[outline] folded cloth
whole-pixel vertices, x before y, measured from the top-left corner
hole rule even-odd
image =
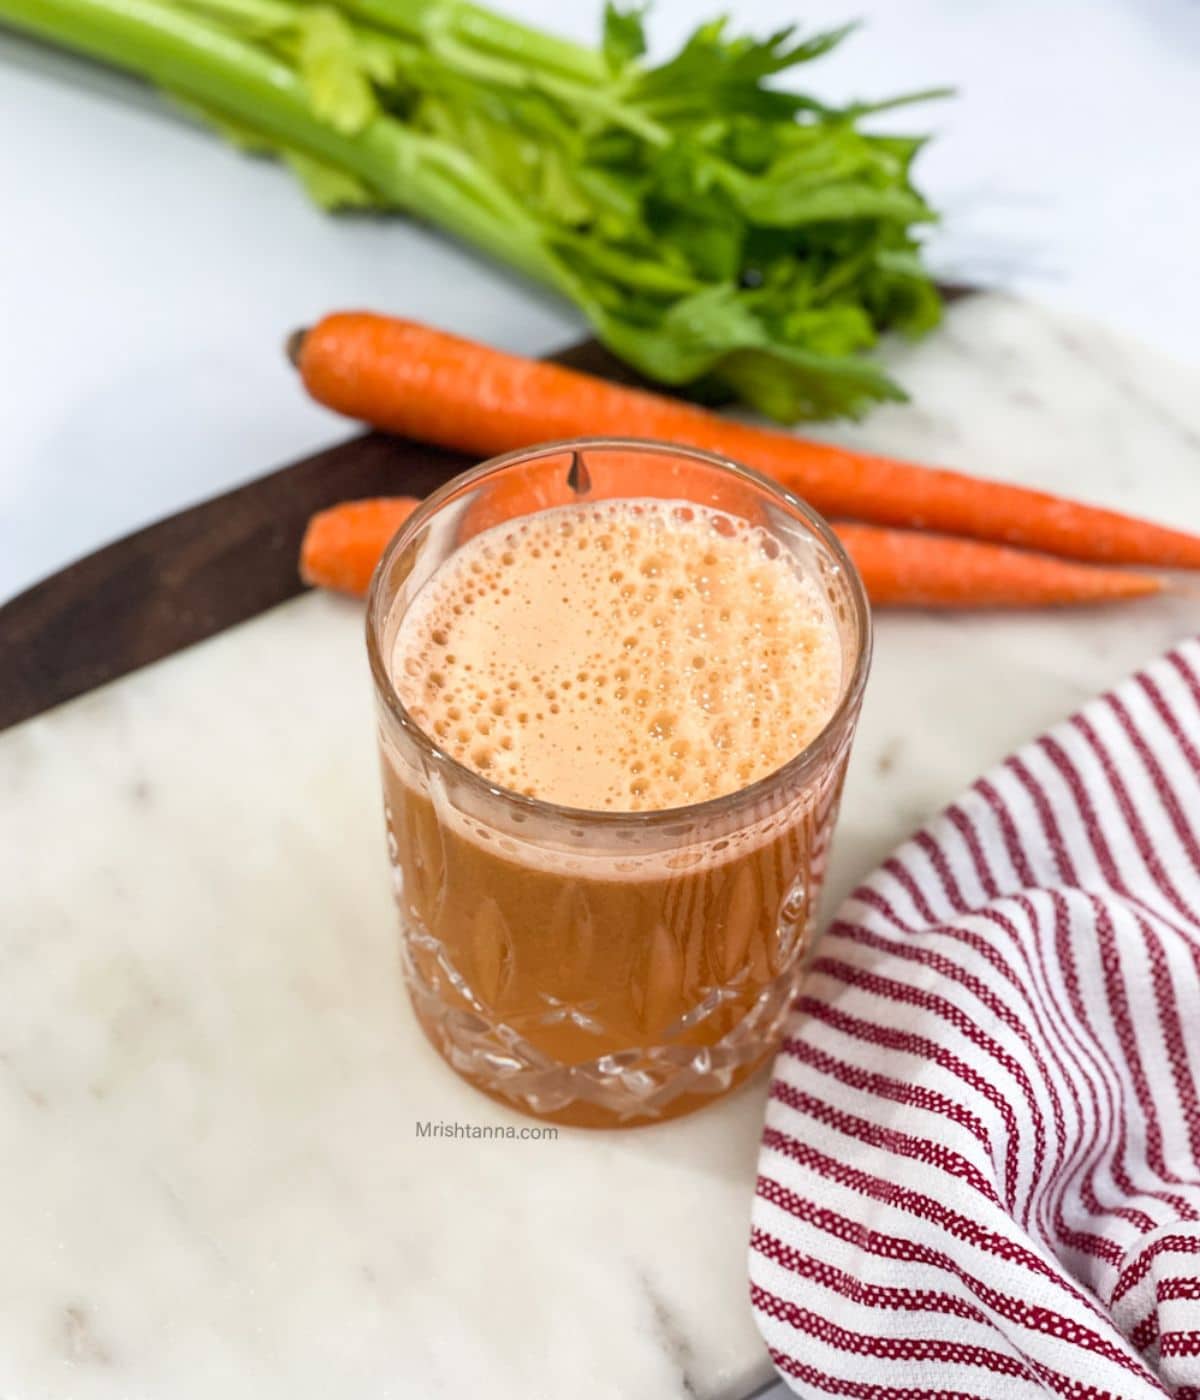
[[[750,1251],[751,1303],[775,1364],[796,1394],[876,1400],[1006,1400],[1042,1396],[1200,1399],[1200,643],[1187,643],[1010,758],[901,848],[848,900],[820,946],[774,1070],[760,1160]]]

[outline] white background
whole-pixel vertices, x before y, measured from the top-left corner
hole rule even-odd
[[[311,209],[286,173],[237,153],[165,112],[133,85],[16,40],[0,38],[0,238],[0,598],[131,528],[243,481],[345,434],[346,426],[304,401],[279,349],[286,331],[328,309],[359,304],[422,317],[521,351],[542,352],[571,337],[579,328],[571,312],[429,232],[391,220],[331,218]],[[1127,329],[1181,356],[1197,358],[1200,159],[1196,145],[1200,65],[1200,6],[1193,0],[928,0],[739,0],[738,25],[761,32],[802,14],[809,27],[862,14],[868,23],[842,51],[809,70],[827,97],[874,96],[936,83],[958,84],[959,98],[904,117],[938,132],[920,173],[946,218],[933,252],[943,274],[1014,284]],[[510,0],[510,9],[587,37],[600,6]],[[652,26],[657,50],[721,4],[659,0]]]

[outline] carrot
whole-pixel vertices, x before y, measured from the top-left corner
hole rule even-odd
[[[340,313],[291,338],[289,350],[312,397],[346,415],[422,441],[486,456],[559,438],[603,435],[661,440],[722,454],[769,474],[825,514],[996,541],[1079,559],[1200,569],[1200,537],[1026,488],[856,451],[722,418],[700,408],[644,391],[619,386],[564,367],[508,354],[415,323],[367,313]]]
[[[420,502],[413,497],[394,497],[350,501],[318,513],[310,519],[302,542],[299,569],[302,579],[310,585],[360,595],[366,592],[374,569],[390,540]]]
[[[853,558],[874,604],[947,608],[1004,607],[1094,603],[1151,594],[1162,589],[1161,580],[1152,576],[1077,564],[996,545],[841,522],[834,527]],[[336,506],[312,517],[302,548],[301,573],[307,583],[359,594],[365,592],[375,565],[387,544],[417,503],[410,498],[376,498]],[[516,501],[508,500],[506,518],[512,518]]]
[[[1091,604],[1147,596],[1163,590],[1163,580],[1152,575],[1076,563],[1005,546],[933,534],[838,521],[833,527],[861,574],[871,600],[877,606],[951,608],[1001,608]]]

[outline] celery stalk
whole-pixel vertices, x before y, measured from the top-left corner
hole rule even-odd
[[[606,8],[602,44],[594,50],[545,34],[465,0],[0,0],[0,21],[139,75],[194,110],[235,142],[282,156],[321,205],[399,209],[430,222],[575,302],[603,341],[644,375],[668,384],[729,394],[780,420],[856,414],[903,393],[868,353],[884,330],[918,335],[936,323],[941,303],[922,265],[916,229],[935,217],[911,181],[921,138],[871,134],[862,123],[889,101],[832,108],[773,80],[837,46],[846,29],[799,39],[788,29],[759,40],[729,35],[722,20],[701,25],[665,63],[648,65],[640,12]]]
[[[345,0],[344,9],[377,26],[425,42],[435,42],[439,39],[456,41],[489,55],[538,70],[544,74],[587,84],[603,83],[609,76],[601,54],[461,0]]]
[[[377,117],[361,131],[347,134],[315,115],[305,84],[293,68],[223,30],[159,0],[1,0],[0,16],[27,31],[110,63],[235,119],[279,143],[354,173],[388,204],[434,223],[538,281],[562,290],[560,274],[541,246],[540,230],[509,193],[465,153],[387,117]]]

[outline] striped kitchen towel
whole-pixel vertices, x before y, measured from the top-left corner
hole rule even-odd
[[[750,1254],[751,1303],[776,1366],[798,1395],[876,1400],[1006,1400],[1042,1396],[1200,1399],[1200,643],[1173,652],[1013,756],[902,847],[848,900],[820,947],[775,1067],[759,1165]]]

